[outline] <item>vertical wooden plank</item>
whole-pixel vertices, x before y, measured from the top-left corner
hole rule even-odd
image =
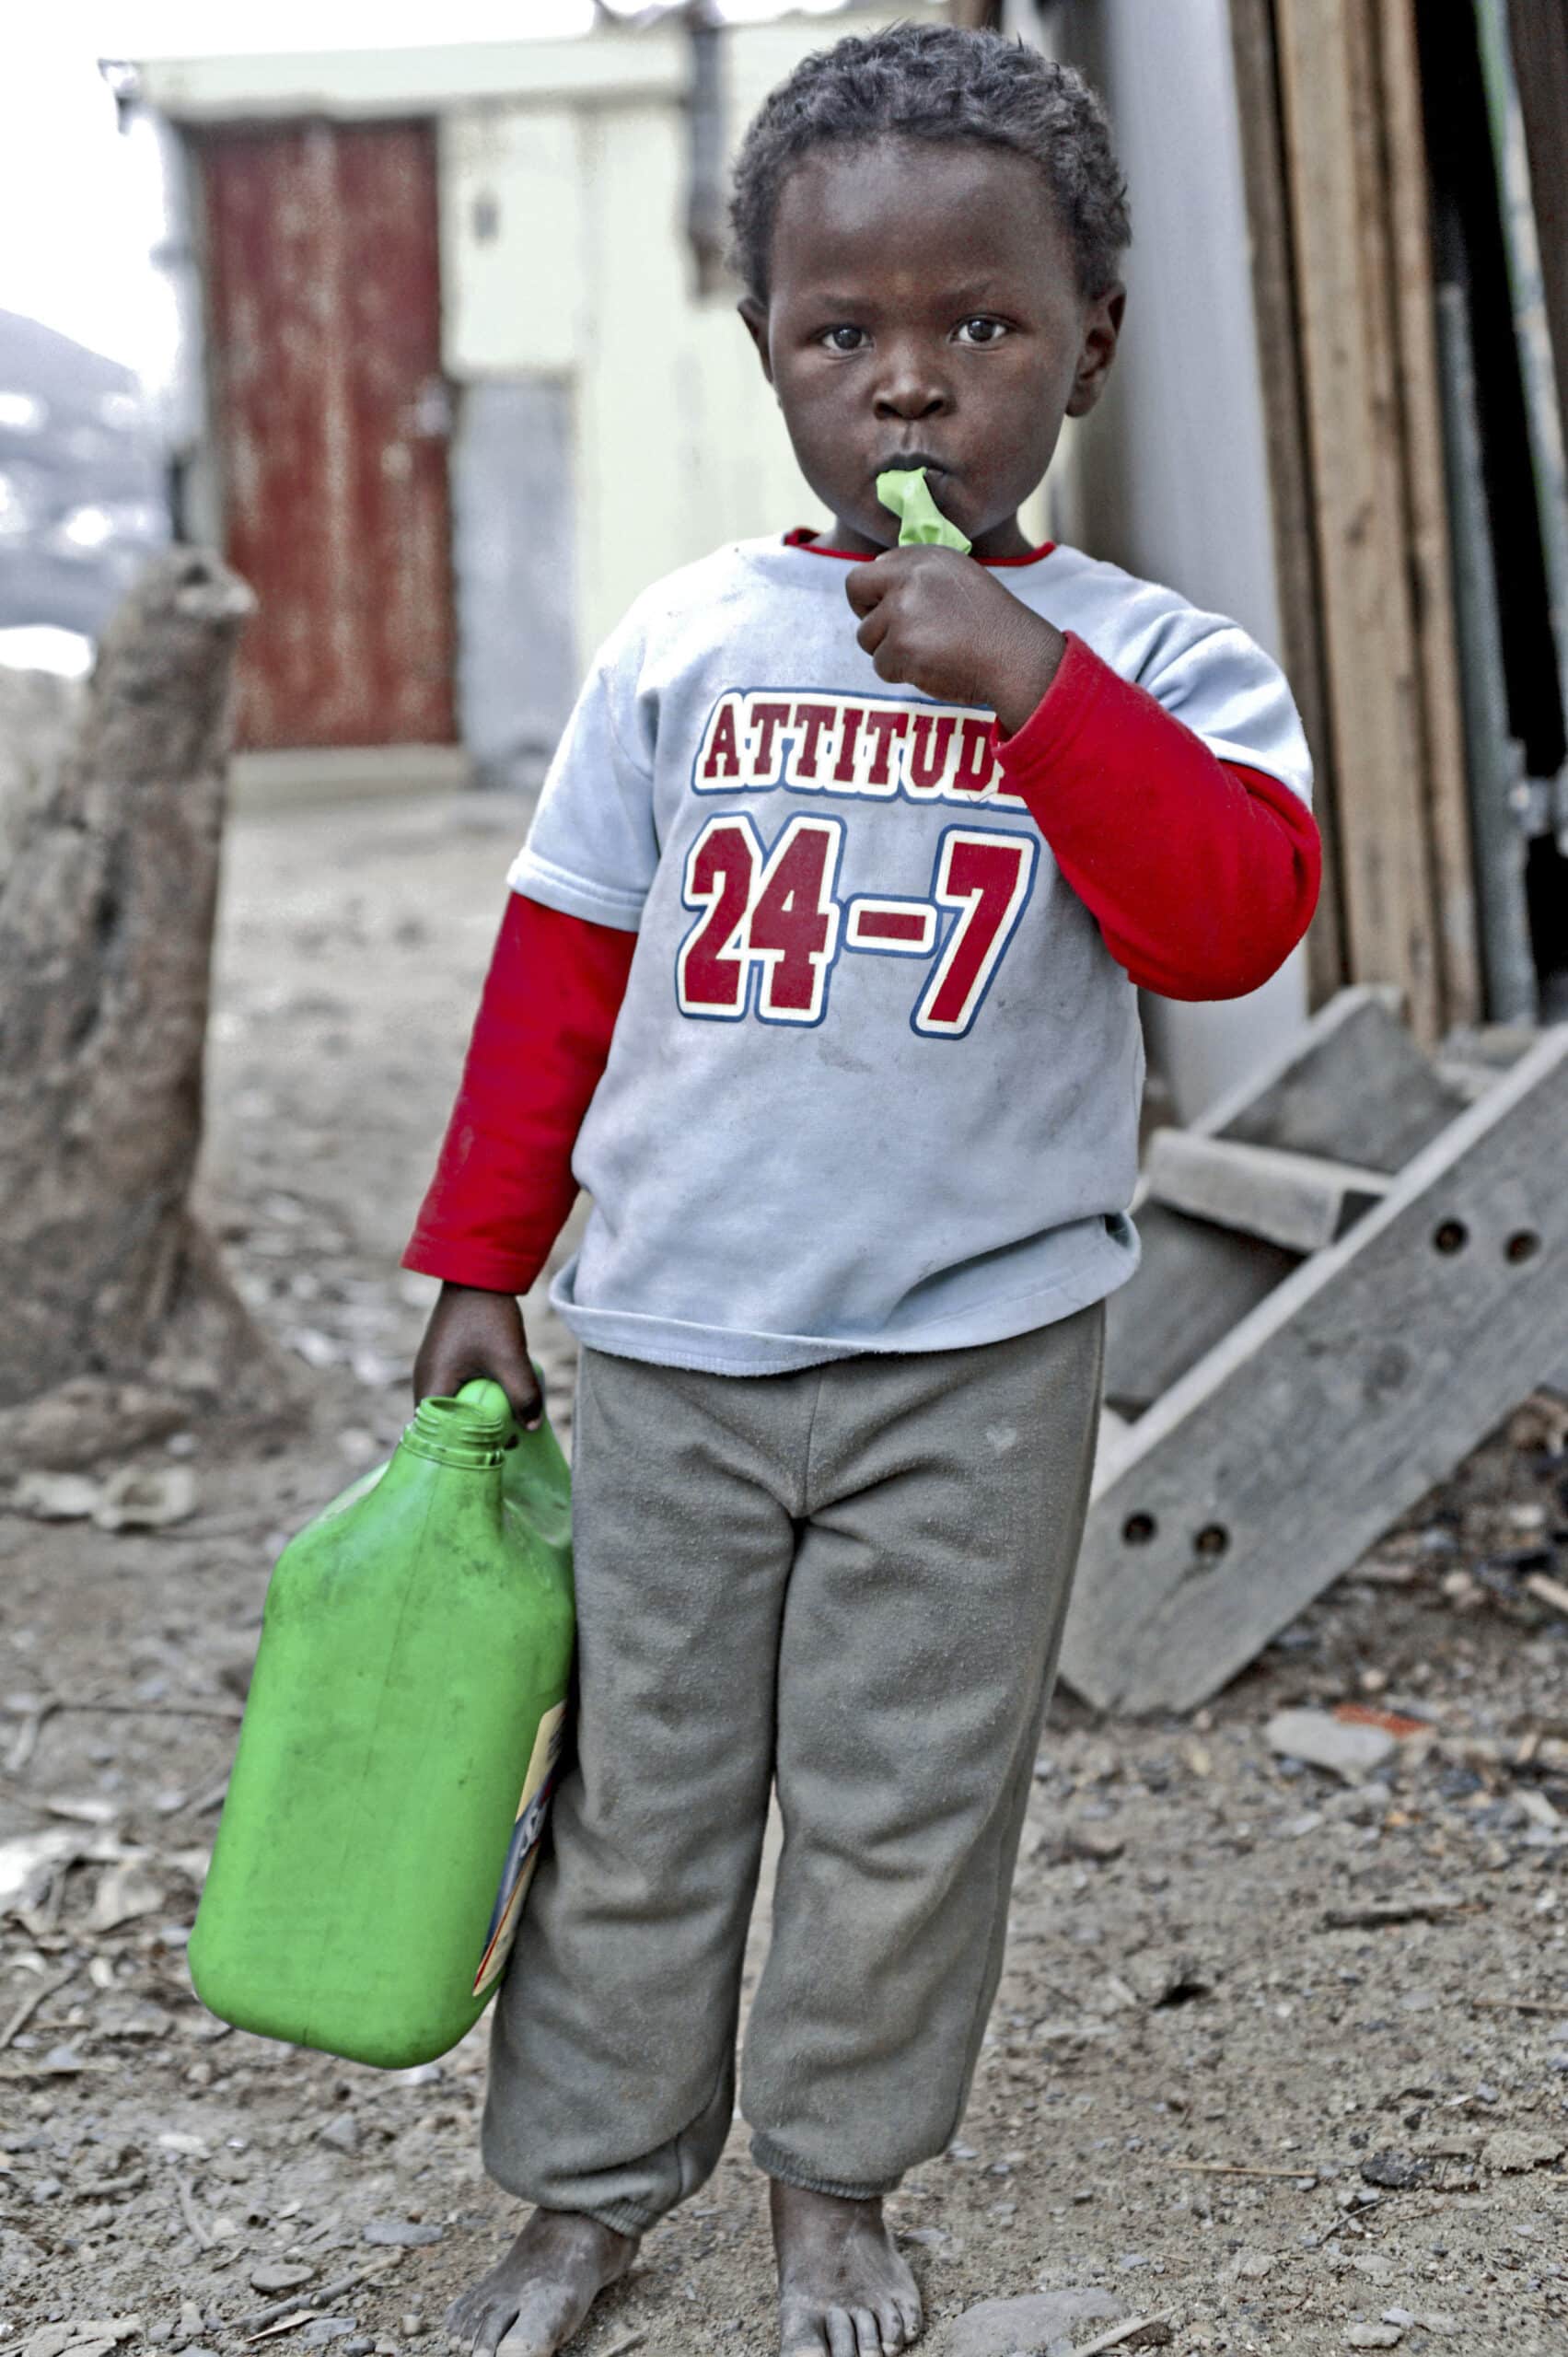
[[[1340,794],[1341,848],[1348,958],[1354,980],[1389,981],[1401,988],[1416,1036],[1431,1042],[1441,1033],[1444,1011],[1425,785],[1422,680],[1408,555],[1404,459],[1395,350],[1390,247],[1370,0],[1278,0],[1277,23],[1319,560]]]
[[[1414,614],[1419,647],[1428,822],[1432,846],[1443,1027],[1477,1022],[1483,1014],[1463,717],[1460,700],[1436,343],[1434,269],[1413,0],[1377,0],[1380,75],[1386,136],[1395,318],[1411,557],[1416,582]]]
[[[454,734],[451,604],[433,133],[424,122],[342,126],[315,122],[212,134],[201,143],[212,357],[227,556],[257,591],[261,609],[239,661],[238,740],[250,748],[451,742]]]
[[[1338,791],[1324,650],[1294,261],[1274,40],[1272,0],[1231,0],[1230,17],[1239,133],[1249,220],[1252,285],[1272,514],[1275,575],[1283,642],[1281,652],[1315,760],[1314,808],[1325,851],[1323,889],[1307,944],[1313,1004],[1325,1002],[1348,980],[1339,868]]]

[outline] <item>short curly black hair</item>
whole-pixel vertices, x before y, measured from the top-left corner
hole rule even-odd
[[[730,211],[734,265],[751,296],[767,301],[772,234],[780,192],[793,168],[810,149],[822,145],[865,143],[889,136],[935,142],[975,140],[1020,154],[1039,166],[1074,247],[1082,292],[1097,296],[1113,283],[1132,232],[1125,188],[1103,103],[1080,74],[995,32],[900,23],[868,35],[845,37],[830,48],[811,53],[767,97],[747,131],[735,164]]]

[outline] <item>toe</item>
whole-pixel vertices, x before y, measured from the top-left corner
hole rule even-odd
[[[850,2312],[841,2307],[831,2307],[827,2312],[824,2320],[830,2357],[859,2357],[858,2336]]]
[[[854,2328],[857,2357],[884,2357],[882,2338],[877,2317],[869,2308],[856,2308],[850,2313]]]
[[[877,2322],[880,2329],[882,2348],[889,2357],[894,2357],[905,2349],[906,2338],[904,2321],[897,2304],[888,2299],[877,2310]]]
[[[828,2347],[824,2322],[815,2311],[808,2312],[801,2305],[791,2304],[784,2307],[781,2318],[781,2357],[826,2357]]]
[[[921,2336],[923,2327],[923,2308],[917,2296],[900,2298],[898,2306],[903,2328],[904,2346],[912,2346]]]

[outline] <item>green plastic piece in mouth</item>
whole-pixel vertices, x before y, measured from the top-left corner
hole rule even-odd
[[[894,470],[878,474],[876,484],[878,502],[900,518],[899,546],[925,544],[952,548],[964,554],[970,552],[972,543],[939,510],[927,483],[923,467],[911,470]]]

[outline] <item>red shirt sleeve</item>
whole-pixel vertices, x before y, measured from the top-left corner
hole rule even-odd
[[[1066,655],[1049,691],[1023,727],[997,746],[1008,789],[1024,798],[1068,883],[1098,920],[1108,948],[1136,984],[1175,1000],[1213,1000],[1244,995],[1270,979],[1304,935],[1316,907],[1322,866],[1318,835],[1307,805],[1283,783],[1264,772],[1222,760],[1144,691],[1123,679],[1071,633]]]
[[[503,919],[446,1137],[402,1265],[457,1284],[522,1295],[534,1283],[573,1205],[576,1190],[571,1165],[576,1135],[605,1066],[636,942],[636,934],[561,913],[514,891]]]

